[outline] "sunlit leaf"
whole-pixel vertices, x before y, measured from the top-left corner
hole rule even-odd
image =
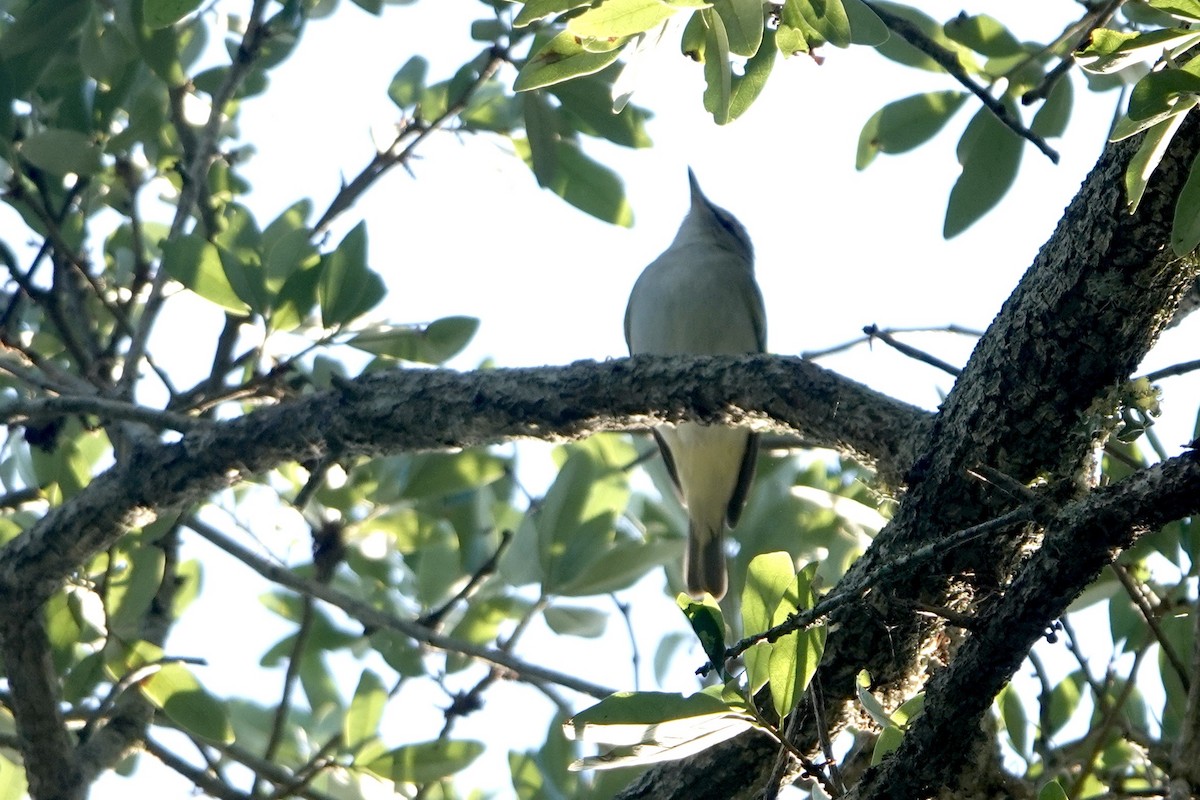
[[[614,62],[620,56],[620,47],[597,53],[586,49],[575,34],[565,31],[544,44],[539,50],[531,55],[520,69],[514,83],[514,91],[523,92],[558,83],[578,76],[592,74]]]
[[[425,86],[428,64],[422,56],[413,56],[395,73],[388,87],[388,96],[397,107],[408,108],[414,106],[420,98]]]
[[[477,317],[447,317],[435,321],[425,326],[378,326],[364,331],[347,340],[347,344],[361,350],[385,357],[422,363],[437,364],[443,363],[459,353],[471,341],[480,324]]]
[[[646,31],[659,25],[678,12],[678,8],[659,0],[606,0],[570,20],[567,24],[567,32],[576,37],[602,39],[618,39]]]
[[[729,112],[730,121],[735,120],[745,113],[764,88],[773,66],[778,51],[775,42],[775,29],[769,29],[764,32],[764,39],[762,45],[754,56],[748,60],[741,75],[731,75],[731,94]]]
[[[769,684],[773,703],[780,718],[784,717],[799,703],[813,676],[823,654],[826,635],[825,627],[821,625],[793,632],[781,637],[772,644],[767,666]],[[815,604],[816,598],[811,582],[816,573],[817,565],[811,564],[798,572],[773,613],[773,624],[782,624],[792,613],[810,608]]]
[[[379,726],[387,700],[387,690],[379,676],[369,670],[364,670],[361,676],[348,710],[344,716],[342,729],[343,743],[352,752],[363,743],[375,737],[378,733]]]
[[[524,3],[512,23],[514,28],[521,28],[538,21],[564,12],[573,9],[589,5],[591,0],[529,0]]]
[[[381,277],[367,266],[367,237],[365,223],[359,223],[350,231],[333,252],[323,256],[317,294],[324,327],[333,327],[350,322],[378,304],[386,292]]]
[[[234,314],[246,314],[250,308],[234,290],[225,272],[218,249],[213,245],[195,234],[184,234],[162,242],[164,268],[170,276],[198,295]]]
[[[162,28],[173,24],[189,14],[199,7],[204,0],[133,0],[141,3],[144,9],[143,14],[146,25],[152,28]]]
[[[1162,29],[1142,33],[1118,31],[1102,28],[1093,31],[1088,45],[1076,54],[1076,60],[1086,71],[1097,74],[1110,74],[1147,60],[1156,60],[1165,50],[1177,47],[1186,47],[1200,40],[1200,33],[1183,29]]]
[[[773,626],[775,612],[783,598],[786,591],[794,585],[796,570],[791,556],[785,552],[772,552],[756,556],[749,564],[741,604],[743,635],[748,636],[763,632]],[[755,692],[765,684],[769,677],[769,662],[773,644],[763,641],[756,644],[744,654],[750,691]]]
[[[569,739],[613,745],[617,748],[575,763],[571,768],[604,769],[635,764],[646,764],[682,758],[730,738],[753,726],[753,718],[739,707],[732,707],[713,692],[708,690],[688,696],[659,692],[625,692],[614,694],[563,723],[563,731]]]
[[[948,90],[915,95],[889,103],[874,114],[864,126],[860,134],[856,159],[856,168],[861,170],[870,164],[878,153],[902,153],[914,148],[934,137],[945,125],[967,98],[966,92]]]
[[[1127,203],[1130,213],[1136,210],[1141,200],[1150,177],[1160,162],[1176,132],[1186,117],[1182,114],[1173,114],[1149,129],[1139,145],[1138,150],[1130,160],[1124,175]]]
[[[556,605],[548,607],[544,613],[547,625],[556,633],[563,635],[572,635],[587,638],[594,638],[602,635],[606,628],[608,614],[597,609],[574,606]]]
[[[1177,200],[1171,235],[1172,248],[1177,255],[1182,256],[1194,250],[1200,243],[1200,156],[1191,165],[1188,176]]]
[[[205,739],[227,744],[235,739],[226,706],[206,691],[188,668],[180,663],[167,663],[140,684],[141,692],[171,720],[190,733]]]
[[[723,23],[727,35],[729,52],[746,57],[754,56],[759,50],[763,40],[764,30],[763,5],[759,0],[713,0],[712,9]]]
[[[95,174],[101,167],[101,148],[87,135],[79,131],[49,128],[36,132],[20,143],[20,153],[32,164],[54,175],[76,174],[85,177]]]
[[[730,118],[729,114],[732,88],[732,72],[729,60],[729,41],[722,18],[711,9],[706,9],[700,13],[706,26],[706,36],[704,70],[706,85],[703,97],[704,107],[713,117],[714,121],[719,125],[726,124]]]
[[[444,739],[401,746],[365,765],[366,769],[379,776],[397,783],[416,784],[427,784],[449,776],[466,768],[482,754],[485,748],[481,742],[468,740],[451,740]]]

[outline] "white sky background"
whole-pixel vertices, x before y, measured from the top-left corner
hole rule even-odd
[[[649,129],[656,147],[638,152],[587,142],[588,151],[621,173],[634,209],[636,226],[626,231],[589,218],[537,186],[530,171],[497,138],[439,135],[421,146],[413,177],[396,168],[334,226],[333,243],[361,219],[368,222],[371,265],[386,278],[391,292],[376,313],[394,323],[422,322],[457,313],[483,320],[477,339],[452,365],[467,370],[488,357],[501,366],[556,364],[626,355],[621,326],[627,294],[641,269],[669,243],[687,207],[686,166],[693,166],[708,197],[740,218],[755,241],[772,353],[794,354],[850,340],[871,322],[884,327],[955,324],[984,329],[1052,230],[1101,147],[1116,95],[1092,96],[1077,82],[1075,115],[1065,140],[1051,142],[1063,155],[1059,167],[1028,146],[1017,184],[997,210],[949,243],[940,234],[946,199],[958,171],[953,146],[977,104],[970,99],[940,137],[912,154],[880,158],[862,174],[853,169],[859,128],[882,104],[917,92],[957,87],[950,78],[893,65],[866,48],[825,49],[823,66],[803,57],[778,61],[764,94],[742,119],[720,129],[703,110],[701,67],[681,58],[674,43],[644,75],[634,102],[655,111]],[[468,39],[469,21],[488,15],[487,7],[473,0],[429,0],[371,17],[344,0],[334,18],[310,23],[298,51],[275,73],[268,94],[248,101],[242,113],[241,137],[259,152],[242,170],[254,189],[245,201],[263,225],[295,200],[309,196],[318,210],[372,157],[372,126],[384,143],[398,115],[385,93],[394,71],[414,53],[430,59],[430,81],[442,80],[483,46]],[[246,683],[264,649],[285,632],[256,603],[266,586],[201,541],[188,554],[206,559],[206,590],[171,639],[171,653],[209,658],[200,678],[215,690],[275,703],[280,681]],[[535,746],[545,732],[544,716],[522,731],[513,721],[530,717],[525,703],[547,708],[535,691],[517,686],[490,691],[486,710],[461,722],[455,735],[488,739],[503,724],[505,740],[472,771],[478,786],[508,797],[506,749]],[[952,379],[878,345],[822,361],[824,365],[910,402],[933,409]],[[615,637],[597,642],[563,638],[538,651],[531,639],[518,655],[629,689],[628,642],[614,619]],[[400,698],[388,706],[396,743],[435,736],[445,698],[426,686],[424,695]],[[1157,430],[1171,453],[1191,436],[1200,383],[1194,376],[1164,382],[1166,416]],[[1079,5],[1019,0],[998,11],[1020,38],[1047,40]],[[103,800],[155,788],[161,797],[186,797],[191,787],[145,756],[133,781],[109,775],[93,795]],[[182,297],[163,316],[158,342],[211,341],[205,322]],[[1146,370],[1195,357],[1196,319],[1168,333]],[[654,575],[643,610],[642,661],[649,664],[660,614],[679,614],[661,595],[661,575]],[[974,340],[944,335],[908,339],[953,363],[964,364]],[[993,4],[921,2],[937,20]],[[345,663],[344,691],[352,692],[361,664]],[[287,553],[287,542],[271,541],[269,527],[262,541],[276,553]],[[543,459],[548,447],[523,447],[522,458]],[[198,378],[210,361],[206,352],[194,359]],[[595,666],[614,651],[620,654],[614,666]],[[298,539],[290,555],[301,559],[306,544]],[[415,721],[432,727],[415,735],[408,727]]]

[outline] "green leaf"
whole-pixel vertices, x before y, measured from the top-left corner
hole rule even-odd
[[[570,20],[567,24],[567,32],[575,37],[612,40],[630,36],[655,28],[678,12],[679,8],[658,0],[606,0]]]
[[[887,27],[874,11],[861,0],[842,0],[851,28],[851,41],[855,44],[877,47],[889,39],[890,33]]]
[[[1200,0],[1148,0],[1148,5],[1153,8],[1167,13],[1181,20],[1191,22],[1200,21]]]
[[[613,113],[611,108],[612,76],[606,71],[556,84],[548,90],[561,102],[559,114],[567,118],[571,127],[587,135],[602,137],[622,146],[638,148],[650,147],[651,141],[645,129],[645,124],[649,114],[633,105],[626,105],[620,113]],[[529,118],[527,113],[527,133],[532,143],[536,137],[528,127]],[[525,98],[538,97],[537,93],[526,93]],[[554,115],[550,113],[548,123],[553,125]]]
[[[370,670],[364,670],[347,711],[343,719],[342,732],[344,746],[353,752],[361,745],[377,736],[384,709],[387,702],[387,690],[379,676]]]
[[[763,4],[758,0],[713,0],[712,9],[723,23],[728,39],[728,48],[731,53],[747,57],[753,56],[759,51],[764,34]]]
[[[972,15],[960,14],[946,23],[943,28],[947,36],[974,51],[990,58],[998,58],[1024,53],[1023,46],[1004,25],[994,18],[984,14]]]
[[[815,626],[783,636],[772,644],[768,662],[768,680],[775,709],[781,719],[796,707],[812,679],[823,653],[826,635],[825,626]],[[807,566],[796,574],[793,584],[782,598],[773,615],[773,624],[780,624],[795,612],[811,608],[817,599],[811,583],[818,565],[814,563]]]
[[[1065,77],[1057,81],[1035,115],[1030,127],[1033,133],[1044,138],[1061,136],[1065,132],[1073,107],[1073,83]]]
[[[1039,791],[1037,800],[1068,800],[1069,796],[1057,779],[1054,779],[1043,785]]]
[[[444,497],[485,486],[498,480],[506,474],[505,462],[486,450],[467,450],[459,453],[417,453],[410,457],[400,492],[400,498],[411,500]]]
[[[165,558],[163,550],[158,547],[145,545],[138,541],[123,541],[122,545],[110,551],[108,567],[106,573],[105,609],[110,633],[123,640],[137,639],[145,619],[145,614],[159,589],[163,578]]]
[[[20,800],[26,796],[28,786],[24,769],[18,766],[2,754],[0,754],[0,800]]]
[[[1137,151],[1131,159],[1124,175],[1127,203],[1130,214],[1137,209],[1150,177],[1160,162],[1176,132],[1186,117],[1186,114],[1178,113],[1169,116],[1148,130],[1142,140]],[[1177,202],[1176,215],[1180,207]],[[1182,201],[1182,194],[1178,200]]]
[[[1176,255],[1183,256],[1193,251],[1200,243],[1200,155],[1191,164],[1188,176],[1178,198],[1175,210],[1171,235],[1172,247]]]
[[[345,343],[358,349],[388,358],[431,364],[441,364],[460,352],[470,342],[479,326],[479,318],[460,316],[439,319],[425,326],[378,326],[357,334]]]
[[[834,46],[842,48],[846,47],[852,42],[850,20],[841,0],[788,0],[797,4],[800,13],[809,26],[823,39]]]
[[[187,667],[180,663],[167,663],[139,684],[142,693],[171,720],[190,733],[202,738],[227,744],[235,741],[226,706],[207,692]]]
[[[365,223],[361,222],[350,231],[333,252],[323,256],[317,295],[320,306],[323,326],[327,328],[343,325],[355,319],[376,305],[384,296],[385,288],[380,277],[368,268],[366,260],[367,238]]]
[[[132,2],[132,20],[136,44],[146,63],[156,75],[170,87],[177,87],[185,85],[188,79],[180,59],[180,38],[176,30],[169,26],[154,28],[147,24],[143,14],[143,2]]]
[[[1085,71],[1095,74],[1110,74],[1148,60],[1153,61],[1159,58],[1164,50],[1189,47],[1200,40],[1200,32],[1176,28],[1156,30],[1144,33],[1124,32],[1101,28],[1093,31],[1088,45],[1075,54],[1077,61]]]
[[[711,9],[705,9],[701,13],[706,29],[704,72],[706,87],[703,96],[704,109],[711,114],[718,125],[726,124],[730,119],[729,115],[732,89],[732,72],[729,60],[729,42],[722,18]]]
[[[620,55],[620,47],[604,52],[591,52],[584,48],[577,36],[567,30],[549,41],[533,54],[520,69],[514,83],[514,90],[520,92],[531,90],[565,81],[577,76],[593,74],[613,63]]]
[[[1029,756],[1028,721],[1024,706],[1018,693],[1009,684],[1002,689],[999,695],[999,703],[1002,720],[1013,748],[1020,756]]]
[[[883,726],[872,752],[871,766],[876,766],[881,763],[885,756],[898,748],[902,742],[904,734],[903,730],[891,724]]]
[[[624,227],[630,227],[633,223],[633,213],[625,195],[624,186],[620,178],[614,171],[590,158],[572,142],[558,139],[554,144],[555,167],[553,175],[544,185],[572,205],[600,220]]]
[[[787,590],[795,585],[796,571],[792,557],[786,552],[778,551],[758,555],[749,563],[741,604],[743,636],[749,636],[764,632],[774,625],[774,616]],[[773,644],[765,641],[760,641],[744,653],[744,658],[747,668],[747,678],[750,691],[755,693],[769,680],[769,665]]]
[[[401,746],[365,765],[366,769],[381,777],[398,783],[413,784],[427,784],[440,780],[464,769],[483,753],[485,748],[482,742],[467,740],[437,740]]]
[[[1200,92],[1200,76],[1183,69],[1167,69],[1147,74],[1135,84],[1130,93],[1127,115],[1134,120],[1147,119],[1155,115],[1172,111],[1183,96],[1193,96]]]
[[[587,638],[595,638],[601,636],[605,631],[608,615],[596,609],[576,606],[553,605],[545,610],[544,615],[547,625],[556,633],[562,635],[572,635]]]
[[[143,7],[143,17],[146,25],[153,29],[166,27],[173,24],[192,12],[201,5],[202,0],[140,0]]]
[[[519,29],[546,18],[560,14],[573,9],[589,5],[591,0],[527,0],[513,21],[513,27]]]
[[[101,147],[84,133],[74,130],[49,128],[36,132],[20,143],[20,152],[30,163],[52,174],[61,176],[73,173],[82,177],[92,176],[101,169]]]
[[[9,83],[7,101],[27,94],[38,82],[49,66],[65,48],[71,47],[76,41],[75,33],[83,26],[93,5],[89,0],[44,0],[36,4],[25,4],[20,7],[22,13],[12,14],[16,6],[6,5],[6,24],[0,40],[0,51],[3,55],[3,81]],[[11,132],[6,129],[4,135],[8,136]]]
[[[720,696],[721,686],[685,697],[679,694],[656,692],[623,692],[612,695],[563,723],[563,730],[569,740],[617,745],[617,749],[575,762],[571,769],[606,769],[622,766],[653,763],[686,757],[732,737],[755,725],[753,718],[739,705],[732,705]]]
[[[778,51],[775,42],[775,29],[767,29],[764,34],[764,42],[755,55],[747,61],[742,75],[731,75],[731,94],[729,112],[730,121],[737,119],[748,109],[764,88],[774,63]]]
[[[557,593],[565,597],[579,597],[610,593],[628,588],[652,570],[679,558],[679,547],[676,541],[663,539],[646,542],[636,541],[619,542],[603,549],[598,556],[590,562],[585,570],[579,570],[573,577],[558,584]]]
[[[982,108],[975,115],[960,140],[957,151],[962,171],[951,192],[942,234],[948,239],[964,231],[999,203],[1015,180],[1022,153],[1022,140],[996,119],[990,110]]]
[[[249,307],[234,290],[225,272],[218,249],[213,245],[195,234],[184,234],[162,242],[163,267],[170,276],[198,295],[231,313],[240,315],[248,313]]]
[[[395,73],[387,91],[389,97],[395,105],[403,110],[416,105],[424,91],[428,68],[428,63],[422,56],[413,56]]]
[[[876,724],[886,728],[893,725],[892,720],[880,702],[870,691],[871,679],[869,673],[865,670],[860,670],[856,676],[856,692],[859,703]]]
[[[1047,708],[1044,713],[1044,719],[1049,729],[1042,732],[1043,737],[1051,737],[1065,726],[1078,707],[1081,698],[1079,673],[1074,673],[1064,679],[1052,689]]]
[[[697,601],[681,593],[676,600],[701,644],[709,661],[717,670],[719,674],[724,675],[726,671],[725,625],[720,607],[710,595],[706,595],[703,600]]]
[[[933,138],[959,109],[967,97],[967,93],[949,90],[919,94],[889,103],[874,114],[864,126],[860,134],[856,159],[856,169],[862,170],[871,163],[878,153],[896,154],[908,151]]]

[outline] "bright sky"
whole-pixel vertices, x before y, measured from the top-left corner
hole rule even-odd
[[[1116,95],[1090,96],[1078,82],[1076,113],[1057,167],[1027,146],[1020,180],[997,211],[950,243],[939,236],[946,199],[958,171],[953,145],[976,106],[970,101],[937,140],[906,156],[880,158],[862,174],[853,170],[859,128],[881,104],[921,91],[955,87],[949,78],[895,66],[866,49],[827,50],[821,67],[805,57],[779,61],[762,97],[746,116],[727,128],[717,128],[701,107],[701,70],[671,48],[645,76],[649,80],[633,101],[656,112],[649,129],[656,146],[639,152],[588,144],[589,152],[616,168],[625,179],[637,222],[630,231],[585,217],[537,186],[528,170],[496,138],[441,135],[421,147],[413,178],[396,169],[338,223],[332,240],[367,219],[372,266],[386,276],[391,292],[378,314],[394,322],[423,322],[456,313],[482,318],[477,341],[453,365],[467,370],[486,357],[503,366],[551,364],[623,356],[622,319],[628,292],[641,269],[669,243],[687,207],[686,166],[693,166],[708,196],[742,220],[755,242],[772,352],[791,355],[857,338],[866,324],[894,327],[956,324],[981,330],[989,323],[1049,234],[1100,149]],[[343,0],[336,18],[311,23],[299,51],[275,74],[269,94],[245,104],[241,137],[259,150],[243,171],[255,189],[246,202],[264,223],[300,197],[311,197],[319,210],[371,157],[373,126],[384,142],[397,115],[385,92],[394,70],[417,52],[431,60],[431,80],[447,77],[482,46],[468,40],[468,24],[489,10],[474,0],[429,0],[372,17]],[[207,591],[171,640],[173,653],[209,657],[203,678],[215,691],[248,694],[273,703],[278,683],[250,687],[245,681],[268,642],[285,630],[277,625],[263,632],[256,597],[265,587],[219,556],[207,574]],[[951,384],[950,378],[877,345],[821,362],[848,376],[931,409]],[[1187,378],[1168,381],[1161,435],[1170,450],[1190,438],[1200,381]],[[1046,38],[1078,4],[1018,1],[1003,7],[1019,38]],[[461,723],[459,734],[485,738],[497,721],[527,716],[522,703],[541,701],[534,691],[518,687],[496,692],[484,713]],[[161,797],[186,797],[188,786],[144,756],[138,781],[107,777],[94,797],[118,798],[161,774]],[[1197,356],[1183,347],[1196,339],[1195,319],[1168,334],[1148,369]],[[548,657],[552,669],[597,663],[613,643],[571,640],[578,649]],[[424,695],[402,705],[406,723],[438,724],[445,697]],[[945,335],[913,339],[952,363],[965,363],[972,341]],[[196,341],[195,316],[168,312],[161,341]],[[585,677],[629,687],[627,660]],[[922,2],[937,20],[987,3]],[[474,775],[505,768],[503,749],[496,749]],[[540,720],[528,732],[527,747],[540,740],[546,724]],[[347,692],[352,690],[359,666],[347,663]],[[643,661],[652,657],[653,630],[643,642]],[[212,556],[208,544],[195,543],[189,554]],[[212,648],[218,630],[224,649]],[[536,460],[547,450],[528,448]]]

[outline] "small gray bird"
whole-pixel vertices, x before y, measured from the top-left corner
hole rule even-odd
[[[730,213],[712,204],[703,194],[690,168],[691,207],[671,245],[641,273],[632,290],[625,316],[625,336],[631,354],[683,355],[756,353],[765,351],[765,313],[761,294],[753,276],[753,247],[744,228]],[[689,515],[689,535],[684,568],[688,593],[698,596],[707,591],[717,598],[724,596],[727,586],[724,546],[724,527],[736,525],[753,476],[757,447],[756,435],[744,428],[684,423],[660,426],[653,431],[667,467]]]

